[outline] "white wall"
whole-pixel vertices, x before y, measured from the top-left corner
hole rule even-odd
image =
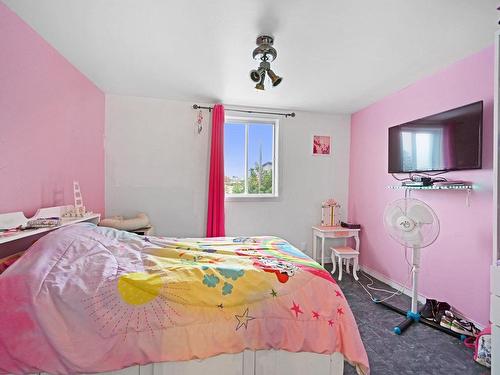
[[[106,95],[106,212],[108,216],[118,214],[131,215],[141,211],[149,214],[158,234],[173,236],[204,236],[205,231],[210,131],[210,121],[206,121],[203,132],[198,135],[194,126],[196,113],[191,107],[193,102],[186,102],[124,96]],[[278,235],[300,248],[306,243],[307,249],[311,249],[311,226],[319,222],[321,201],[334,196],[345,209],[347,200],[350,133],[349,116],[298,112],[295,118],[280,118],[279,143],[280,194],[278,198],[260,201],[238,201],[226,202],[226,235]],[[331,135],[333,156],[311,156],[312,134]]]

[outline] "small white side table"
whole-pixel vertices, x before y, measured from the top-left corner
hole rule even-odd
[[[313,251],[312,255],[314,260],[316,260],[317,252],[317,240],[321,238],[321,265],[324,266],[324,258],[325,242],[325,238],[354,238],[355,242],[355,250],[359,252],[360,242],[359,235],[360,229],[352,229],[346,228],[339,226],[327,227],[329,226],[312,226],[313,242]]]
[[[343,246],[345,247],[331,247],[331,254],[332,264],[333,264],[331,273],[334,274],[336,271],[336,258],[338,258],[339,270],[339,275],[338,280],[341,281],[342,279],[342,264],[345,259],[347,273],[349,274],[350,262],[352,258],[354,260],[353,269],[353,276],[355,280],[358,280],[357,271],[359,266],[358,261],[359,252],[349,247]]]

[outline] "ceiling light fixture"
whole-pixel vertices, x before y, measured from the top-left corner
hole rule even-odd
[[[257,82],[255,88],[258,90],[265,90],[264,81],[267,74],[271,80],[273,87],[278,86],[281,82],[283,78],[275,74],[273,70],[271,70],[270,63],[275,60],[277,56],[277,52],[273,45],[274,40],[271,36],[264,35],[257,37],[256,43],[258,47],[254,49],[252,55],[255,60],[260,60],[259,68],[250,71],[250,77],[253,82]]]

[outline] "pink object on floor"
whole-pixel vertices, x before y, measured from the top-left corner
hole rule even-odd
[[[212,111],[211,153],[210,154],[210,166],[207,219],[207,224],[206,237],[219,237],[225,235],[225,224],[224,201],[225,196],[224,187],[224,123],[225,119],[224,112],[224,108],[222,104],[216,104]]]
[[[38,208],[73,204],[73,180],[79,180],[87,208],[95,212],[104,212],[104,116],[105,98],[103,92],[91,82],[4,4],[0,2],[0,179],[0,212],[22,211],[30,217]]]
[[[494,50],[492,46],[453,64],[448,67],[401,90],[352,115],[350,157],[349,204],[349,220],[363,224],[360,264],[404,285],[407,278],[407,266],[403,249],[391,239],[384,229],[382,217],[385,204],[402,197],[402,191],[388,190],[387,185],[398,184],[387,171],[388,159],[388,128],[409,121],[482,100],[484,101],[483,131],[483,169],[451,172],[443,176],[449,179],[472,181],[475,186],[470,198],[470,207],[465,206],[466,192],[448,191],[413,191],[412,196],[427,202],[435,211],[441,223],[440,235],[435,243],[422,251],[422,260],[419,289],[422,295],[443,301],[447,301],[470,318],[485,326],[489,319],[489,270],[492,254],[492,225],[493,207],[492,182]]]

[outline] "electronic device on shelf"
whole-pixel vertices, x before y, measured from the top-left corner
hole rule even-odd
[[[417,182],[422,182],[423,184],[423,186],[431,186],[434,181],[431,177],[416,175],[414,176],[412,176],[412,181]]]
[[[417,187],[426,186],[430,186],[432,185],[434,181],[431,177],[417,176],[412,176],[411,180],[401,182],[403,186]]]
[[[402,186],[413,187],[419,187],[426,186],[423,182],[419,181],[403,181],[402,184]],[[429,186],[428,184],[427,186]]]
[[[360,229],[361,227],[361,225],[360,224],[348,223],[341,221],[340,223],[341,227],[347,228],[350,229]]]

